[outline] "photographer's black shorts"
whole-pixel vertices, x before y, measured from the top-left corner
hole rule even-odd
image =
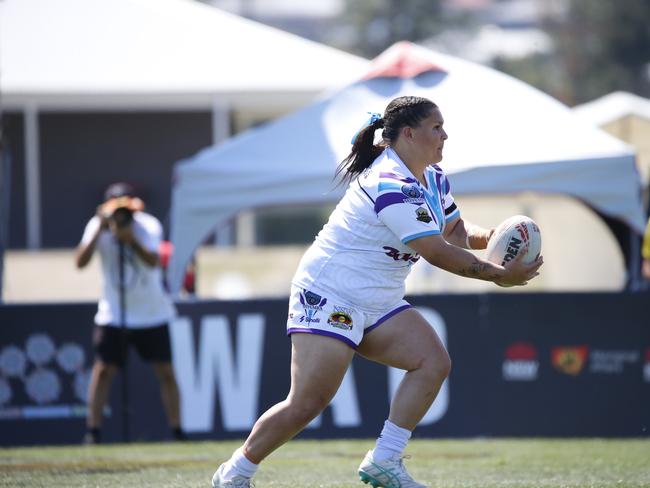
[[[131,329],[112,326],[95,326],[93,337],[93,342],[96,358],[106,363],[120,366],[124,364],[129,345],[133,346],[144,361],[151,362],[171,362],[171,353],[169,333],[167,323],[162,325],[140,329]]]

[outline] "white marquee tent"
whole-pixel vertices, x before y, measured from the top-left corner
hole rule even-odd
[[[332,191],[335,166],[349,153],[351,137],[370,111],[381,112],[392,98],[403,95],[427,96],[440,106],[449,136],[442,165],[451,176],[454,195],[512,193],[529,191],[573,196],[604,215],[623,221],[632,231],[641,232],[644,224],[633,151],[625,144],[588,124],[581,123],[567,107],[524,83],[489,68],[433,52],[404,41],[395,45],[377,58],[364,78],[288,116],[262,127],[244,133],[176,165],[171,210],[171,238],[176,250],[170,266],[170,285],[177,291],[184,267],[194,250],[214,228],[244,209],[272,205],[335,201],[342,193],[341,189]]]
[[[252,104],[273,101],[269,96],[291,98],[314,95],[336,84],[344,84],[365,68],[367,60],[223,11],[193,0],[4,0],[0,2],[0,86],[5,107],[22,107],[26,102],[49,108],[63,107],[68,108],[124,106],[155,106],[212,107],[216,94],[223,102]]]

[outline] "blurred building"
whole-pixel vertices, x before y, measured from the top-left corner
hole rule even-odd
[[[566,13],[568,6],[568,0],[446,0],[446,9],[452,12],[470,14],[472,20],[465,25],[451,28],[427,40],[423,40],[422,44],[433,49],[484,64],[493,64],[495,59],[520,59],[532,55],[552,52],[554,40],[541,28],[544,22],[561,19]]]
[[[137,187],[148,205],[148,210],[165,222],[170,204],[173,165],[204,147],[217,143],[244,129],[278,117],[305,105],[322,91],[348,82],[364,69],[366,60],[191,0],[58,0],[5,0],[0,3],[0,90],[2,97],[3,121],[11,155],[10,248],[55,248],[75,246],[106,185],[114,180],[128,180]]]
[[[216,7],[255,21],[298,35],[304,38],[319,42],[324,42],[329,31],[336,27],[345,7],[345,0],[326,0],[312,1],[280,0],[200,0]]]

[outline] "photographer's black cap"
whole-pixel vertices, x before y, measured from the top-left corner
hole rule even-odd
[[[135,188],[131,184],[124,182],[117,182],[112,184],[105,190],[104,197],[104,201],[107,201],[113,198],[128,197],[135,197],[136,195]]]

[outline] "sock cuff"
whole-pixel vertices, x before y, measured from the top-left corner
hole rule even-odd
[[[235,452],[239,457],[244,465],[245,466],[252,469],[256,469],[259,465],[250,460],[243,447],[238,448]]]
[[[386,432],[391,432],[398,435],[402,438],[410,439],[411,435],[412,435],[412,431],[398,426],[398,425],[387,419],[384,424],[384,428]]]

